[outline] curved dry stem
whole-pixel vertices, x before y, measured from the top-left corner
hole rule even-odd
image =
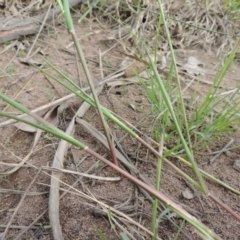
[[[54,239],[59,240],[63,240],[62,230],[61,230],[59,214],[59,188],[60,182],[61,172],[56,171],[53,171],[51,175],[51,183],[49,201],[49,217],[52,228]],[[63,165],[65,154],[68,148],[69,143],[63,140],[62,139],[58,146],[57,150],[55,154],[52,166],[54,168],[60,169],[64,166]],[[75,122],[76,116],[83,116],[90,107],[90,105],[85,102],[81,106],[73,118],[68,127],[65,133],[71,136],[74,134]],[[97,94],[98,94],[102,91],[102,87],[97,90]]]
[[[51,175],[51,183],[49,201],[49,215],[50,223],[52,228],[54,239],[59,240],[63,240],[62,230],[61,230],[59,214],[59,189],[61,173],[53,171]],[[53,168],[57,168],[61,169],[63,166],[64,159],[69,143],[63,140],[59,143],[59,144],[56,152],[54,158],[52,166]],[[75,116],[70,123],[65,133],[71,136],[72,136],[74,132],[75,120]]]

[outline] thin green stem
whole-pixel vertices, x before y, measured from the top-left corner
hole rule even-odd
[[[178,133],[182,143],[190,162],[191,162],[193,169],[199,181],[203,192],[206,194],[208,193],[207,187],[203,178],[202,177],[201,173],[200,173],[191,151],[190,150],[185,140],[179,125],[170,99],[168,93],[167,93],[162,81],[161,80],[156,67],[150,58],[150,60],[151,66],[156,78],[157,79],[160,86],[161,92],[162,92],[162,96],[164,99],[169,111],[174,122]]]
[[[168,109],[172,117],[176,127],[178,133],[185,150],[188,157],[191,163],[192,163],[193,169],[199,181],[202,188],[202,190],[205,194],[209,193],[205,182],[200,172],[194,159],[193,154],[191,149],[191,143],[188,125],[182,94],[180,80],[178,74],[176,60],[172,44],[170,35],[162,5],[161,0],[158,0],[160,10],[161,14],[161,18],[163,22],[168,41],[169,47],[171,52],[173,64],[175,69],[177,82],[179,91],[179,96],[181,108],[183,114],[186,131],[187,136],[189,145],[190,147],[188,147],[187,143],[183,135],[181,130],[177,119],[172,106],[169,96],[160,78],[159,74],[155,65],[151,59],[150,57],[149,59],[151,63],[150,65],[153,71],[158,82]]]
[[[183,115],[185,127],[189,145],[190,145],[190,152],[191,150],[191,141],[189,131],[188,123],[185,109],[185,105],[184,105],[182,93],[180,81],[177,67],[177,63],[173,47],[169,30],[165,17],[165,14],[162,7],[161,0],[158,0],[158,2],[161,14],[160,15],[161,19],[162,19],[165,30],[167,36],[168,44],[170,49],[172,60],[173,68],[174,66],[177,81],[179,96],[180,104]]]
[[[155,188],[158,192],[160,190],[161,172],[162,168],[163,154],[163,150],[164,134],[162,134],[161,137],[161,141],[159,149],[159,153],[160,157],[158,157],[157,171],[156,180],[156,184]],[[154,200],[152,214],[152,229],[153,235],[152,240],[156,240],[157,238],[157,233],[158,227],[157,218],[158,200],[156,197]]]
[[[117,165],[119,164],[118,163],[113,145],[112,141],[110,137],[109,129],[106,121],[102,112],[100,103],[93,83],[92,78],[85,60],[84,54],[77,38],[76,34],[72,20],[68,3],[68,0],[63,0],[63,4],[65,17],[68,30],[72,37],[77,51],[83,67],[86,76],[93,96],[93,98],[96,104],[96,107],[100,117],[108,143],[109,147],[113,160],[113,162]]]

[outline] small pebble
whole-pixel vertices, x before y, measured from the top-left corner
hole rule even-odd
[[[240,172],[240,159],[236,160],[235,161],[233,165],[233,168],[238,171]]]
[[[226,179],[227,181],[231,181],[232,179],[232,177],[231,176],[227,176]]]

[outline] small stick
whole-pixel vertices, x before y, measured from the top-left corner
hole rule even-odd
[[[215,156],[210,159],[209,163],[212,164],[223,152],[227,151],[228,147],[234,142],[234,139],[232,139],[223,147],[224,148],[220,150]]]
[[[28,228],[28,226],[24,226],[14,225],[10,225],[9,228],[12,229],[24,229]],[[31,226],[30,230],[31,229],[39,229],[40,227],[45,229],[49,229],[52,227],[48,225],[45,226]],[[6,228],[7,225],[0,225],[0,228]]]
[[[74,171],[62,169],[60,169],[52,167],[42,167],[42,169],[46,170],[55,171],[63,173],[73,174],[78,175],[80,176],[89,178],[94,179],[106,181],[119,181],[122,179],[119,177],[104,177],[82,173]]]
[[[240,216],[235,212],[227,205],[223,203],[220,199],[210,193],[209,192],[207,196],[211,199],[216,203],[219,205],[229,213],[233,216],[240,222]]]
[[[50,3],[46,14],[39,30],[35,39],[34,40],[34,41],[28,53],[26,58],[29,58],[32,51],[40,35],[40,33],[41,33],[47,19],[51,8],[52,7],[52,3]]]

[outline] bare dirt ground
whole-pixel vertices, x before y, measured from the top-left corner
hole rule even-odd
[[[119,239],[119,235],[125,227],[136,239],[150,239],[150,234],[120,218],[113,218],[110,222],[106,213],[102,209],[99,204],[81,197],[82,192],[124,213],[150,230],[152,206],[150,202],[135,185],[92,157],[87,155],[83,151],[71,146],[65,157],[64,168],[70,170],[106,177],[121,177],[120,181],[104,181],[84,178],[71,174],[62,174],[61,194],[65,193],[69,186],[78,181],[74,187],[78,192],[72,190],[62,197],[60,201],[60,221],[63,233],[64,239],[74,239],[89,240],[100,239],[97,230],[101,231],[108,239]],[[0,192],[0,233],[4,232],[24,193],[36,174],[38,175],[12,221],[5,239],[53,239],[51,227],[49,223],[48,211],[50,172],[45,170],[37,171],[42,167],[51,165],[59,140],[43,132],[36,148],[26,163],[14,173],[3,175],[14,167],[6,164],[16,164],[26,157],[31,149],[36,134],[19,130],[11,124],[1,128],[0,141],[0,159],[1,163]],[[34,41],[35,35],[22,38],[18,43],[24,43],[24,49],[17,49],[19,45],[15,45],[2,53],[8,44],[0,45],[1,56],[0,61],[0,91],[16,100],[28,108],[33,109],[44,105],[69,94],[65,89],[33,68],[19,61],[27,54]],[[181,195],[187,186],[185,181],[164,163],[162,178],[162,192],[181,205],[219,235],[223,239],[240,239],[240,223],[201,193],[197,193],[193,199],[187,200]],[[54,25],[46,27],[41,33],[33,51],[38,50],[32,58],[39,63],[43,63],[45,58],[69,76],[78,84],[87,86],[85,77],[73,47],[69,47],[72,43],[71,37],[67,34],[62,17],[58,18]],[[146,134],[150,133],[152,121],[149,117],[150,104],[141,85],[132,79],[128,85],[120,83],[116,86],[106,85],[98,98],[102,104]],[[239,158],[240,149],[226,151],[218,157],[214,163],[209,164],[213,152],[220,150],[233,138],[235,147],[240,145],[239,132],[231,136],[223,135],[205,149],[195,155],[199,167],[236,189],[240,192],[240,172],[233,168],[234,161]],[[74,15],[76,31],[87,59],[92,76],[95,81],[102,79],[99,54],[109,50],[109,42],[106,42],[106,36],[110,33],[105,31],[104,24],[88,21],[78,24],[76,14]],[[112,132],[120,142],[122,148],[134,166],[154,184],[157,159],[143,147],[117,127],[109,122]],[[209,82],[213,81],[219,59],[213,52],[189,48],[176,54],[180,62],[190,55],[205,63],[204,67],[205,75],[200,78]],[[240,215],[240,196],[220,186],[207,181],[209,190]],[[102,56],[103,70],[105,76],[119,69],[123,58],[122,47],[119,45]],[[77,124],[74,137],[107,158],[111,158],[108,152],[87,130]],[[179,226],[182,221],[178,218],[164,217],[159,226],[159,239],[173,239],[177,232],[175,224]],[[59,116],[58,128],[65,130],[82,101],[71,97],[71,102]],[[224,89],[233,89],[239,85],[239,65],[236,61],[222,83]],[[83,118],[102,133],[102,127],[97,113],[94,109],[90,109]],[[190,225],[186,224],[178,239],[201,239]],[[205,94],[210,85],[202,83],[191,86]],[[0,101],[1,110],[17,113],[12,108]],[[190,174],[193,173],[172,157],[172,162]],[[121,77],[110,82],[115,83],[119,80],[127,80]],[[45,66],[48,72],[53,72],[50,67]]]

